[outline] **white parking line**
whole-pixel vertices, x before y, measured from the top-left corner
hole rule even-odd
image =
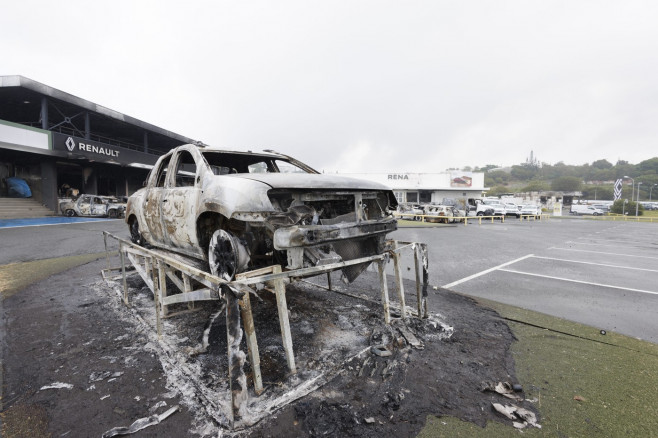
[[[576,249],[564,248],[554,247],[550,247],[549,250],[561,250],[568,251],[583,252],[600,254],[607,255],[611,255],[627,257],[641,258],[652,259],[658,260],[658,257],[642,256],[617,253],[595,251]]]
[[[568,262],[572,263],[576,263],[608,267],[635,270],[653,272],[658,272],[658,270],[642,268],[624,266],[599,263],[575,260],[557,258],[541,256],[534,256],[534,258],[551,260]]]
[[[609,243],[608,244],[598,243],[589,243],[577,241],[567,241],[564,243],[571,243],[581,245],[585,245],[608,246],[617,246],[620,244],[627,244],[636,245],[647,244],[647,241],[633,240],[625,239],[599,238],[601,239],[596,239],[604,241]],[[590,237],[578,238],[581,239],[591,239]]]
[[[576,283],[596,286],[608,288],[611,288],[629,291],[658,295],[658,292],[629,288],[618,286],[597,283],[578,280],[568,279],[564,278],[526,272],[512,270],[506,269],[499,269],[500,271],[513,273],[531,276],[552,279],[556,280]]]
[[[618,244],[607,244],[593,243],[589,243],[572,241],[568,241],[564,243],[571,244],[579,245],[596,246],[602,246],[619,248],[621,246]],[[623,243],[627,243],[629,242],[625,242]]]
[[[529,254],[525,256],[511,261],[510,261],[489,269],[480,272],[464,278],[448,284],[441,287],[446,288],[450,288],[483,275],[487,274],[494,271],[506,266],[513,264],[528,258],[533,257],[533,254]]]

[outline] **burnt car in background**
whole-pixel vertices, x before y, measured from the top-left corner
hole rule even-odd
[[[147,244],[207,261],[212,273],[228,280],[246,270],[277,264],[293,269],[316,266],[378,254],[385,251],[385,235],[398,228],[392,213],[398,205],[393,192],[385,186],[377,183],[333,175],[325,175],[290,157],[271,151],[261,153],[226,151],[184,144],[159,158],[143,187],[129,198],[126,215],[132,241],[139,244]],[[343,268],[344,281],[353,281],[368,265],[361,264]]]
[[[102,217],[119,218],[125,217],[126,203],[117,198],[111,197],[92,195],[82,195],[74,199],[61,199],[59,204],[61,213],[66,216]]]

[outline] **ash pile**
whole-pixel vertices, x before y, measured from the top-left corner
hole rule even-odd
[[[324,275],[286,284],[286,297],[297,373],[290,372],[282,342],[275,295],[261,286],[251,297],[251,305],[260,354],[260,368],[264,391],[258,394],[254,390],[254,374],[248,359],[243,366],[248,397],[241,407],[238,421],[233,422],[231,389],[227,372],[229,367],[227,327],[224,306],[219,302],[209,301],[177,305],[172,317],[163,320],[162,336],[157,336],[153,294],[137,275],[128,278],[132,307],[126,308],[121,301],[122,290],[119,282],[110,281],[113,291],[107,290],[115,299],[112,307],[133,331],[133,348],[144,348],[158,356],[167,379],[167,388],[181,397],[181,402],[196,418],[189,432],[202,436],[406,436],[417,434],[425,424],[428,415],[449,415],[484,426],[488,420],[505,421],[491,406],[497,399],[495,393],[481,391],[482,381],[503,379],[514,381],[514,363],[508,350],[514,338],[507,326],[493,311],[480,307],[472,300],[445,290],[434,292],[430,304],[452,318],[448,320],[439,313],[429,312],[429,318],[417,318],[416,294],[407,292],[406,319],[392,303],[390,325],[385,324],[378,273],[371,268],[352,284],[336,286],[340,273],[332,273],[332,291]],[[414,291],[415,282],[403,280],[405,291]],[[386,278],[390,290],[395,290],[394,277]],[[243,336],[239,348],[246,353],[247,347]]]
[[[248,359],[244,366],[249,396],[242,409],[239,421],[234,423],[231,433],[255,431],[267,423],[267,419],[288,405],[294,405],[302,418],[317,414],[303,408],[309,406],[305,399],[339,377],[392,383],[404,377],[407,364],[413,360],[413,351],[425,348],[426,343],[440,342],[451,337],[452,328],[437,315],[418,320],[410,306],[406,308],[407,319],[400,318],[401,310],[391,306],[392,325],[385,325],[376,272],[367,272],[357,284],[336,286],[329,292],[325,276],[289,283],[286,287],[290,327],[296,362],[296,373],[290,373],[282,343],[275,295],[262,288],[251,295],[251,303],[260,354],[260,369],[265,390],[260,394],[254,393],[253,372]],[[113,307],[123,318],[137,322],[136,332],[148,333],[149,342],[145,347],[158,355],[165,371],[169,387],[183,395],[183,402],[197,417],[196,432],[205,435],[216,430],[230,431],[231,398],[227,371],[228,367],[226,322],[223,305],[217,302],[199,302],[187,309],[188,304],[181,304],[174,317],[163,320],[163,335],[159,339],[154,328],[156,324],[152,292],[138,276],[129,276],[128,281],[131,308],[124,308],[118,300],[121,291],[119,282],[110,282],[118,299]],[[405,397],[404,390],[391,392],[389,404],[392,408]],[[375,411],[358,421],[365,424],[379,416]],[[242,351],[248,351],[243,337],[240,347]],[[356,285],[373,284],[368,289]],[[408,294],[413,307],[414,294]],[[318,422],[300,420],[299,424]],[[135,341],[142,338],[135,333]],[[339,272],[332,275],[338,279]]]

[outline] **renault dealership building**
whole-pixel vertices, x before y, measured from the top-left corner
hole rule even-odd
[[[194,140],[147,123],[21,76],[0,76],[0,197],[7,196],[6,177],[17,177],[26,180],[35,199],[55,212],[57,208],[57,198],[67,188],[77,189],[81,193],[112,196],[125,196],[140,188],[150,169],[160,155],[179,145],[194,142]]]
[[[469,199],[479,199],[488,188],[484,187],[484,173],[461,171],[448,171],[437,173],[379,173],[345,174],[346,176],[378,182],[388,186],[393,190],[399,203],[442,203],[444,198],[457,201],[461,200],[465,202]]]

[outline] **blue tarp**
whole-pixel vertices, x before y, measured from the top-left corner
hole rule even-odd
[[[120,219],[90,218],[76,217],[65,217],[58,216],[54,217],[36,218],[12,219],[0,219],[0,229],[5,228],[23,227],[32,226],[37,226],[56,225],[76,223],[91,222],[115,220],[122,220]]]
[[[14,177],[11,177],[6,179],[8,187],[8,196],[15,198],[28,198],[32,196],[31,191],[26,181],[22,179]]]

